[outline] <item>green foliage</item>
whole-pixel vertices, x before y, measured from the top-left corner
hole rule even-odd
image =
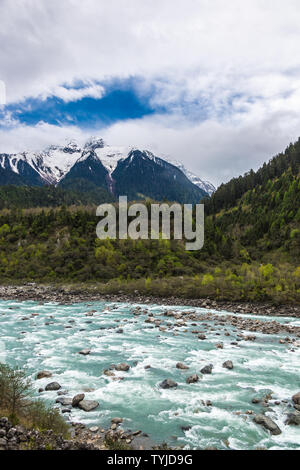
[[[116,450],[120,451],[131,450],[131,448],[125,441],[120,439],[116,440],[110,437],[106,437],[105,440],[105,444],[107,449],[109,450],[116,451]]]
[[[30,381],[26,377],[24,372],[17,368],[10,368],[8,365],[0,364],[0,409],[4,409],[7,410],[9,417],[13,422],[17,421],[17,416],[23,412],[28,405],[27,397],[28,397],[30,389]]]
[[[43,431],[51,430],[56,434],[61,434],[67,438],[69,431],[69,427],[57,409],[47,408],[43,401],[34,401],[29,397],[32,393],[31,386],[31,381],[26,376],[25,372],[17,368],[12,368],[5,364],[0,364],[0,410],[1,414],[8,415],[13,424],[23,423],[28,427]]]
[[[85,190],[79,186],[74,186],[69,188],[65,188],[50,186],[13,186],[8,185],[6,186],[0,186],[0,209],[9,208],[20,208],[47,207],[58,207],[64,205],[76,205],[99,204],[107,202],[112,202],[114,199],[112,195],[108,193],[105,189],[92,186],[87,189],[85,184]]]
[[[39,400],[30,403],[30,405],[26,411],[25,418],[32,428],[42,431],[52,430],[56,434],[61,435],[66,438],[69,436],[69,426],[60,414],[59,410],[47,407],[43,401]]]

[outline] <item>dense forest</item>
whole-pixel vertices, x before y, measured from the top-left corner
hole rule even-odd
[[[203,249],[198,252],[185,252],[184,241],[164,240],[98,240],[95,231],[98,220],[93,206],[76,207],[76,203],[88,204],[94,201],[83,201],[80,194],[53,188],[0,187],[0,202],[2,209],[0,213],[0,277],[2,281],[31,280],[50,282],[81,282],[114,283],[114,289],[129,283],[149,290],[155,285],[156,291],[160,288],[155,279],[169,280],[165,285],[164,296],[171,279],[177,279],[182,290],[189,296],[209,295],[220,298],[289,300],[296,301],[300,298],[300,182],[299,174],[300,145],[300,140],[256,172],[252,171],[221,186],[210,200],[206,200],[205,241]],[[106,192],[103,196],[103,202],[110,200]],[[39,202],[43,202],[43,208],[38,208]]]
[[[85,187],[85,191],[81,191],[80,180],[78,180],[76,189],[69,189],[51,186],[20,186],[10,185],[0,186],[0,209],[8,208],[13,210],[18,208],[57,207],[65,205],[68,206],[74,205],[79,206],[83,206],[91,204],[99,204],[113,201],[114,197],[104,189],[102,188],[95,187],[91,184],[87,191],[86,184]]]

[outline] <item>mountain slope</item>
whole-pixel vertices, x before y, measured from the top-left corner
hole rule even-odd
[[[156,200],[165,200],[176,201],[184,203],[197,203],[208,194],[189,181],[187,177],[175,166],[155,156],[151,152],[134,150],[129,153],[128,158],[119,162],[117,167],[111,176],[115,182],[115,191],[116,195],[128,195],[128,199],[140,199],[148,196]]]
[[[51,146],[42,152],[25,152],[18,154],[0,154],[0,185],[8,184],[34,186],[53,185],[76,191],[86,192],[100,188],[104,188],[114,195],[118,194],[127,195],[131,200],[146,197],[159,200],[168,199],[180,202],[194,203],[199,201],[214,190],[212,185],[204,183],[201,179],[190,173],[180,164],[174,164],[154,156],[151,152],[119,147],[112,147],[105,145],[102,139],[92,138],[86,142],[82,150],[73,140],[64,146]]]
[[[70,170],[62,180],[61,179],[58,185],[67,188],[72,188],[76,187],[76,182],[80,179],[83,190],[85,182],[87,190],[92,186],[106,188],[106,181],[108,172],[99,159],[96,154],[94,150],[88,150],[83,152],[82,156],[75,163]]]
[[[203,180],[185,167],[182,163],[172,159],[166,158],[164,158],[164,159],[181,170],[190,181],[201,189],[210,196],[216,191],[216,190],[215,186],[211,183]]]
[[[291,144],[285,151],[266,163],[256,173],[252,170],[244,175],[233,179],[219,188],[210,200],[205,200],[207,218],[206,223],[206,233],[207,241],[205,249],[212,256],[222,250],[224,255],[229,258],[244,260],[254,259],[259,261],[266,260],[277,262],[281,258],[292,263],[299,261],[300,253],[300,138],[295,144]]]

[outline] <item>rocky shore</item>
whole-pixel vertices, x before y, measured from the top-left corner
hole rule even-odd
[[[104,451],[117,449],[124,450],[143,450],[155,448],[154,444],[148,437],[140,431],[134,433],[129,431],[119,430],[116,423],[112,424],[111,429],[106,430],[95,427],[90,428],[81,423],[72,423],[70,426],[70,435],[69,439],[65,439],[62,435],[55,435],[52,430],[42,432],[37,430],[27,429],[21,425],[14,426],[6,416],[0,419],[0,450],[58,450],[62,451],[79,450],[96,450]]]
[[[228,311],[234,313],[249,314],[269,316],[291,316],[296,318],[300,318],[300,305],[274,305],[267,303],[234,302],[218,301],[207,298],[196,299],[180,298],[175,296],[166,298],[142,295],[137,292],[131,295],[122,293],[121,291],[117,294],[110,294],[104,295],[90,288],[89,289],[77,288],[65,286],[42,285],[31,283],[22,285],[14,286],[4,285],[0,286],[0,299],[5,300],[21,300],[19,301],[31,300],[43,302],[55,302],[69,304],[92,301],[131,302],[145,304],[154,304],[170,306],[180,306],[180,305],[210,309],[221,311]]]

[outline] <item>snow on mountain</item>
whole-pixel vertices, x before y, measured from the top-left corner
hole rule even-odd
[[[91,137],[82,148],[74,141],[67,142],[65,145],[59,146],[53,145],[41,152],[25,152],[11,155],[5,154],[0,154],[0,166],[5,170],[9,170],[21,176],[25,166],[30,167],[45,184],[50,184],[57,185],[67,175],[77,162],[82,162],[92,155],[95,158],[99,159],[107,171],[110,177],[117,167],[118,163],[130,156],[131,152],[138,149],[130,147],[107,146],[101,138]],[[161,164],[165,161],[175,166],[182,171],[191,182],[210,195],[216,190],[212,184],[203,180],[185,168],[181,162],[175,161],[165,157],[158,157],[148,150],[141,150],[142,158],[152,160],[157,164]]]
[[[211,196],[216,190],[216,189],[213,184],[207,181],[202,180],[201,178],[190,171],[180,162],[174,160],[167,157],[162,158],[180,169],[192,183],[202,189],[206,192]]]
[[[111,175],[121,160],[126,159],[130,151],[130,147],[115,147],[107,146],[101,149],[99,148],[95,150],[96,154],[101,161],[104,166]]]

